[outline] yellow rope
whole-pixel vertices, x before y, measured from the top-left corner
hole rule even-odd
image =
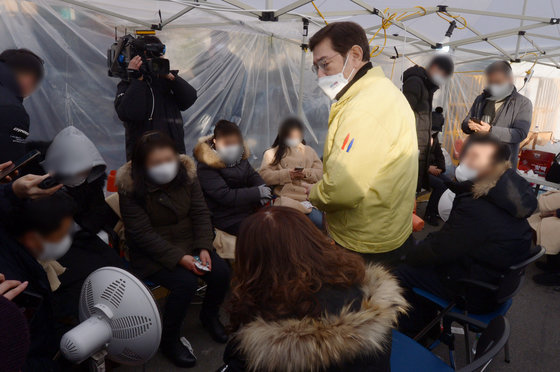
[[[534,69],[538,60],[540,56],[540,55],[534,52],[528,52],[519,57],[520,59],[528,55],[533,55],[535,56],[535,60],[533,64],[529,69],[530,70],[525,71],[527,75],[528,74]]]
[[[383,19],[381,25],[371,38],[369,44],[375,39],[381,30],[383,30],[384,40],[382,46],[378,45],[374,47],[370,53],[370,58],[378,56],[382,53],[386,46],[387,42],[387,30],[393,23],[393,21],[402,21],[412,16],[419,15],[426,15],[427,13],[426,9],[420,6],[416,6],[419,10],[413,13],[408,14],[408,12],[405,12],[399,15],[396,13],[387,14],[389,7],[383,13],[388,15]]]
[[[412,63],[417,66],[419,65],[407,56],[405,54],[405,58],[406,58]]]
[[[456,71],[453,73],[482,73],[485,71],[481,70],[475,70],[471,71]]]
[[[449,23],[453,22],[444,16],[450,17],[455,20],[456,20],[460,19],[459,23],[460,23],[464,26],[460,27],[459,26],[455,27],[459,30],[464,29],[467,27],[467,22],[465,18],[461,16],[453,15],[447,12],[437,12],[436,14],[441,18],[445,20]]]
[[[314,1],[311,1],[312,4],[318,14],[323,20],[325,23],[325,25],[328,25],[328,23],[325,18],[322,14],[318,8],[315,4]]]

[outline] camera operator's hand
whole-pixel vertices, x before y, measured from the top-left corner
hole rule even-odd
[[[169,73],[164,77],[167,79],[171,81],[174,81],[175,79],[175,75],[173,73]]]
[[[41,176],[29,174],[17,179],[17,180],[12,183],[12,189],[14,193],[18,198],[23,199],[28,198],[35,199],[48,196],[53,194],[61,188],[64,186],[60,184],[48,189],[43,189],[39,187],[39,184],[51,175],[48,174]]]
[[[143,62],[140,56],[134,56],[130,61],[128,67],[129,70],[139,71],[141,66],[142,66]],[[138,77],[138,80],[143,80],[143,76],[139,76],[141,77]]]

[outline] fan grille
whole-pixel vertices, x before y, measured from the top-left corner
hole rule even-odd
[[[103,292],[100,297],[105,300],[112,304],[116,308],[118,308],[121,302],[124,295],[124,291],[126,287],[126,281],[123,279],[117,279],[110,284]]]
[[[132,339],[137,337],[148,331],[152,325],[152,321],[149,317],[143,316],[133,315],[119,318],[112,320],[113,337],[120,339]]]
[[[68,338],[66,338],[65,343],[65,350],[71,354],[74,355],[77,353],[77,348],[72,341]]]
[[[132,362],[144,361],[143,360],[143,358],[139,355],[133,351],[125,347],[121,353],[120,352],[120,357],[124,358],[122,359],[127,359]]]

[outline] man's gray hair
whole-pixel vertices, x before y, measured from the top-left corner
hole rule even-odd
[[[502,61],[496,61],[492,63],[486,67],[485,72],[486,75],[490,75],[496,72],[500,72],[504,74],[509,77],[513,75],[513,72],[510,64],[506,61],[500,60]]]

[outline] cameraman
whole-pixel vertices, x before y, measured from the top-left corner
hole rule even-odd
[[[154,76],[142,70],[143,59],[139,54],[129,61],[128,67],[130,80],[122,80],[118,85],[115,106],[119,118],[125,123],[126,153],[127,161],[131,158],[136,142],[145,132],[155,130],[165,133],[173,139],[179,152],[185,154],[183,122],[181,111],[186,110],[193,105],[197,98],[196,90],[175,72],[171,72],[164,76]],[[164,54],[164,48],[162,42],[156,36],[145,36],[135,41],[136,47],[144,53],[144,59],[148,61],[153,58],[159,58]],[[148,52],[145,47],[150,44],[159,44],[163,53]]]

